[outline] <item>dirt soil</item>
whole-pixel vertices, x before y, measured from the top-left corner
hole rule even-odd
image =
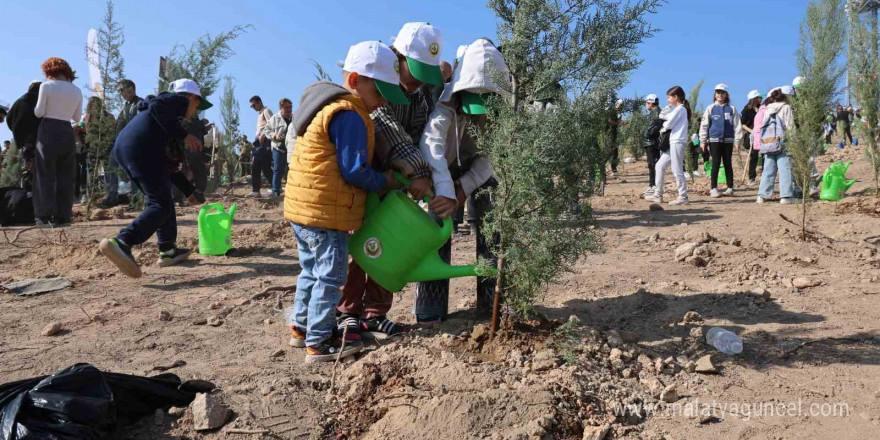
[[[648,179],[644,162],[623,165],[621,177],[608,183],[605,196],[592,200],[605,253],[586,256],[572,272],[547,289],[534,320],[507,324],[498,339],[489,342],[485,323],[473,316],[475,280],[452,280],[452,318],[437,330],[415,333],[395,341],[371,342],[367,354],[335,366],[303,364],[303,351],[287,346],[288,330],[280,309],[292,300],[291,292],[272,292],[259,300],[251,297],[269,286],[294,286],[299,269],[293,237],[277,201],[245,199],[246,187],[214,200],[239,204],[234,227],[235,252],[225,257],[195,256],[181,267],[157,268],[155,244],[143,245],[134,252],[145,271],[143,279],[128,279],[97,253],[97,242],[125,225],[135,214],[111,211],[92,221],[80,220],[64,230],[26,230],[11,244],[19,228],[7,228],[0,240],[0,282],[59,276],[73,280],[74,287],[26,299],[0,292],[0,383],[52,373],[77,362],[88,362],[103,370],[144,375],[158,374],[153,367],[186,364],[169,370],[185,379],[206,379],[220,386],[216,394],[235,414],[216,431],[194,431],[192,411],[168,410],[123,431],[118,438],[143,439],[297,438],[328,439],[579,439],[583,438],[706,439],[877,438],[880,427],[880,272],[880,201],[869,194],[872,181],[861,151],[848,149],[819,158],[820,171],[833,159],[853,160],[848,177],[860,179],[841,203],[815,202],[808,204],[808,240],[800,240],[800,228],[780,216],[799,222],[799,205],[755,204],[756,188],[741,188],[734,197],[708,198],[708,179],[697,177],[689,205],[652,210],[639,196]],[[719,325],[741,335],[745,349],[740,355],[726,356],[705,343],[705,331]],[[181,245],[196,247],[196,206],[178,209]],[[413,285],[397,296],[390,318],[412,324]],[[473,237],[454,238],[454,263],[466,263],[474,257]],[[55,321],[64,329],[56,336],[41,336],[44,328]]]

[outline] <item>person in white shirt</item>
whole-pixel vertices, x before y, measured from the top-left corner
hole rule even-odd
[[[688,127],[691,114],[691,109],[684,92],[680,86],[675,86],[667,91],[668,113],[666,108],[660,117],[666,120],[661,130],[661,138],[660,147],[662,154],[656,165],[655,192],[646,196],[646,200],[658,203],[662,202],[664,187],[665,173],[670,166],[677,183],[678,199],[670,202],[671,205],[680,205],[688,203],[687,188],[687,182],[684,171],[684,151],[687,140]],[[668,142],[664,140],[664,136],[668,138]]]
[[[273,178],[272,165],[271,140],[264,132],[273,115],[272,111],[263,105],[262,99],[258,95],[254,95],[249,99],[250,107],[258,113],[256,137],[253,143],[252,155],[251,176],[252,192],[250,197],[261,197],[260,189],[261,185],[261,179],[264,175],[266,179],[270,184]]]
[[[36,174],[33,192],[34,212],[37,227],[44,228],[62,227],[70,224],[76,184],[76,148],[74,131],[70,121],[79,121],[82,116],[82,94],[79,88],[73,84],[75,73],[67,62],[61,58],[51,57],[42,64],[42,70],[47,80],[40,85],[38,97],[34,112],[35,116],[42,119],[37,135],[35,170]]]

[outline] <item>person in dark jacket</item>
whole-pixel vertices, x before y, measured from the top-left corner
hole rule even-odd
[[[754,123],[757,112],[761,105],[762,97],[758,90],[753,90],[747,95],[748,102],[741,114],[741,121],[743,132],[743,139],[742,148],[749,151],[748,175],[749,181],[749,185],[754,185],[757,177],[757,167],[760,152],[754,149],[754,132],[755,130]]]
[[[37,102],[41,81],[33,81],[29,86],[27,92],[14,102],[8,112],[6,122],[21,153],[23,159],[22,164],[21,183],[22,189],[31,190],[33,183],[33,171],[35,164],[35,149],[37,134],[41,119],[35,116],[34,111]]]
[[[116,120],[116,134],[118,135],[133,118],[138,112],[138,105],[144,100],[137,95],[135,83],[129,79],[124,79],[119,82],[118,90],[124,101]],[[118,187],[121,170],[111,154],[106,161],[105,174],[104,178],[105,182],[107,195],[106,199],[98,205],[103,208],[108,208],[118,204]]]
[[[659,133],[662,126],[663,120],[659,118],[660,111],[658,96],[651,94],[645,98],[645,106],[648,111],[649,125],[643,133],[643,146],[645,146],[647,163],[649,170],[649,186],[643,191],[643,195],[652,194],[655,189],[654,183],[655,181],[655,165],[660,156]]]
[[[147,110],[137,114],[118,136],[112,154],[120,166],[138,188],[144,193],[146,206],[144,211],[115,237],[102,240],[98,249],[125,274],[137,278],[143,274],[131,252],[132,246],[144,243],[156,232],[158,238],[159,256],[158,266],[162,267],[176,264],[185,260],[192,251],[176,247],[177,229],[176,216],[171,190],[172,183],[167,149],[168,139],[183,139],[190,151],[200,151],[203,145],[196,137],[188,134],[181,124],[181,120],[192,117],[197,111],[208,109],[212,105],[201,97],[200,89],[191,79],[180,79],[171,84],[171,92],[163,92],[149,102]]]

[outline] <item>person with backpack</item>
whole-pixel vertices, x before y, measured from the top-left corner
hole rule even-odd
[[[684,151],[687,140],[688,127],[691,114],[690,104],[686,98],[684,90],[679,86],[674,86],[667,91],[667,101],[669,105],[668,113],[661,112],[661,116],[665,121],[661,129],[660,146],[662,153],[655,167],[655,193],[645,196],[646,200],[661,204],[663,195],[665,172],[671,167],[676,180],[679,197],[675,200],[668,203],[672,205],[682,205],[688,203],[687,188],[687,182],[684,171]]]
[[[836,117],[838,129],[837,131],[841,134],[844,145],[848,139],[850,146],[853,142],[851,131],[851,112],[838,103]]]
[[[760,134],[760,148],[764,156],[764,166],[756,203],[761,204],[772,196],[777,174],[779,175],[779,183],[780,204],[791,204],[793,195],[792,161],[786,150],[786,133],[794,127],[793,113],[787,97],[795,92],[790,85],[772,90],[764,104],[766,108],[763,117]]]
[[[732,158],[733,146],[742,140],[742,127],[739,114],[734,106],[730,104],[728,85],[721,83],[715,86],[714,95],[715,102],[705,109],[700,126],[700,143],[703,151],[710,150],[713,164],[710,179],[710,197],[719,198],[723,194],[717,190],[717,182],[721,164],[725,166],[726,190],[723,195],[734,196],[733,181],[733,171]]]
[[[659,142],[660,132],[664,120],[660,118],[659,98],[653,94],[649,94],[645,100],[645,106],[648,112],[649,125],[643,133],[643,142],[646,152],[646,156],[649,173],[649,179],[647,188],[643,191],[642,195],[646,196],[655,192],[655,181],[656,175],[655,168],[661,154],[659,147]]]
[[[756,172],[759,156],[759,152],[755,147],[754,138],[758,138],[760,135],[754,135],[755,124],[755,120],[758,110],[761,106],[762,96],[758,90],[751,90],[747,96],[748,102],[742,112],[741,117],[742,130],[744,131],[742,145],[743,149],[749,150],[748,173],[749,185],[754,185],[757,176]]]

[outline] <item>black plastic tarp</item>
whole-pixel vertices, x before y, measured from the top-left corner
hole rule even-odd
[[[210,392],[214,385],[204,381],[183,381],[171,372],[150,377],[104,372],[88,364],[76,364],[52,375],[23,380],[0,385],[0,440],[81,440],[106,438],[119,427],[127,425],[162,408],[188,406],[199,392]]]

